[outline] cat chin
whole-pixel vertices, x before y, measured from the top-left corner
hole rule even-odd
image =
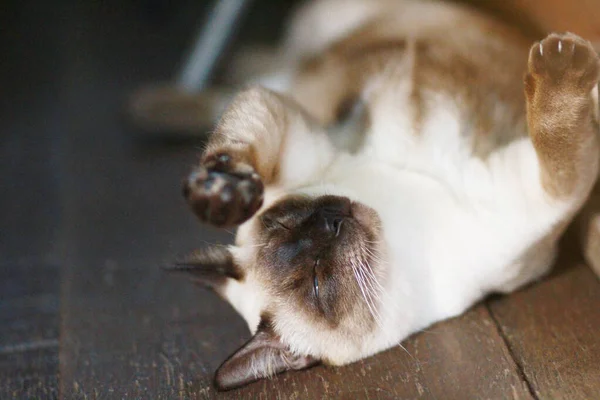
[[[425,328],[429,324],[421,324],[413,317],[413,313],[408,304],[406,312],[389,318],[383,322],[383,327],[377,327],[370,332],[355,332],[356,336],[351,338],[335,331],[317,332],[312,328],[304,330],[300,329],[296,319],[280,320],[277,326],[278,332],[285,343],[297,354],[309,354],[313,357],[317,358],[327,365],[334,366],[341,366],[353,363],[400,345],[402,341],[406,339],[413,333]]]
[[[304,317],[290,306],[290,310],[280,310],[273,320],[275,330],[283,342],[294,354],[308,355],[320,360],[326,365],[339,366],[349,364],[387,349],[398,343],[400,338],[392,337],[384,332],[392,332],[394,327],[390,326],[384,331],[378,327],[367,333],[357,330],[349,334],[338,330],[318,329],[312,321],[302,321]],[[222,297],[229,302],[232,306],[246,322],[252,336],[256,333],[268,302],[262,295],[264,289],[259,287],[257,283],[252,283],[252,277],[248,276],[243,284],[233,281],[228,282],[221,293]],[[396,330],[396,335],[400,332]]]

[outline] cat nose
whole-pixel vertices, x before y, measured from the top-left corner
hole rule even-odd
[[[324,215],[323,218],[323,224],[324,230],[335,235],[337,237],[340,233],[345,218],[341,216],[335,215]]]
[[[341,229],[345,219],[351,216],[351,204],[350,200],[344,197],[335,198],[336,202],[330,202],[319,210],[319,215],[320,225],[323,230],[336,236],[340,234]]]

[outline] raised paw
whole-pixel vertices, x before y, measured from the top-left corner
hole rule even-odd
[[[551,34],[540,42],[533,45],[530,51],[529,60],[529,73],[528,78],[529,84],[541,82],[573,89],[591,90],[598,82],[600,66],[598,57],[590,43],[576,35],[569,33],[564,34]]]
[[[183,193],[194,212],[201,221],[220,227],[225,227],[238,225],[249,219],[262,205],[264,187],[259,175],[247,164],[235,161],[232,157],[226,154],[220,154],[205,158],[201,166],[191,173],[188,179],[184,182]]]

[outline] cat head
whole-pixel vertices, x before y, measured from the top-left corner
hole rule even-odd
[[[379,334],[380,322],[379,302],[384,269],[380,222],[376,212],[367,206],[344,197],[327,195],[323,196],[289,195],[272,202],[239,228],[235,245],[208,248],[197,252],[180,263],[177,269],[191,273],[226,299],[246,320],[254,336],[220,366],[216,374],[215,382],[218,388],[231,389],[286,370],[306,368],[320,362],[338,365],[356,360],[372,353],[368,343]]]

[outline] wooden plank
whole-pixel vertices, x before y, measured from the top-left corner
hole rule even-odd
[[[60,214],[55,166],[55,150],[61,128],[56,117],[56,75],[62,72],[57,62],[55,25],[47,22],[56,17],[56,4],[24,2],[4,2],[0,14],[2,61],[0,65],[0,86],[5,94],[0,102],[0,349],[0,399],[40,398],[47,399],[56,398],[58,389],[59,305],[60,268],[54,256],[54,238]]]
[[[75,76],[84,76],[89,71],[98,71],[93,79],[66,86],[62,99],[70,113],[63,143],[61,164],[64,216],[59,240],[64,244],[60,373],[60,391],[63,398],[178,398],[190,381],[210,383],[210,372],[224,358],[223,343],[241,344],[245,330],[241,322],[234,319],[234,312],[213,294],[163,273],[159,268],[178,254],[212,242],[230,240],[229,234],[202,227],[191,216],[180,194],[180,182],[196,158],[197,149],[188,144],[184,147],[132,142],[119,117],[118,110],[127,92],[137,86],[130,79],[148,59],[143,55],[151,46],[159,54],[165,54],[165,42],[147,44],[142,36],[130,33],[140,28],[127,10],[106,15],[92,3],[82,3],[71,17],[86,27],[66,51],[68,59],[78,59],[70,72]],[[103,62],[103,48],[111,48],[114,63]],[[136,40],[147,47],[132,45]],[[89,49],[82,55],[78,54],[82,48]]]
[[[576,248],[569,247],[559,263],[558,271],[541,283],[507,297],[496,299],[489,304],[494,318],[498,322],[516,360],[522,369],[537,397],[545,399],[588,399],[597,398],[600,394],[600,282],[593,273],[590,268],[575,258]]]
[[[0,263],[0,398],[55,398],[58,394],[58,353],[59,349],[58,330],[59,269],[57,265],[49,265],[32,262],[22,263]]]
[[[176,398],[184,386],[191,380],[210,381],[209,372],[226,354],[220,351],[223,342],[234,343],[246,331],[240,320],[231,324],[234,312],[213,294],[163,273],[159,268],[179,253],[204,245],[206,241],[225,241],[230,235],[201,227],[192,219],[179,193],[180,178],[194,158],[194,150],[141,148],[133,150],[124,144],[125,136],[113,120],[89,131],[98,138],[84,142],[73,141],[70,153],[74,155],[65,161],[65,169],[73,172],[65,176],[65,221],[60,240],[68,244],[63,268],[61,346],[61,394],[66,398],[92,396],[103,398]],[[98,117],[81,112],[83,116],[93,119]],[[104,112],[103,107],[96,107],[94,112]],[[80,192],[94,194],[90,196],[79,196]],[[117,133],[106,135],[105,130]]]
[[[283,374],[272,379],[260,381],[241,389],[216,396],[225,399],[326,399],[330,398],[351,399],[434,399],[504,398],[521,399],[531,399],[526,383],[521,378],[504,342],[484,305],[480,305],[458,318],[443,322],[408,339],[404,344],[405,348],[397,347],[348,366],[334,368],[321,366],[302,372]],[[212,398],[214,393],[211,388],[196,386],[186,394],[191,398]]]

